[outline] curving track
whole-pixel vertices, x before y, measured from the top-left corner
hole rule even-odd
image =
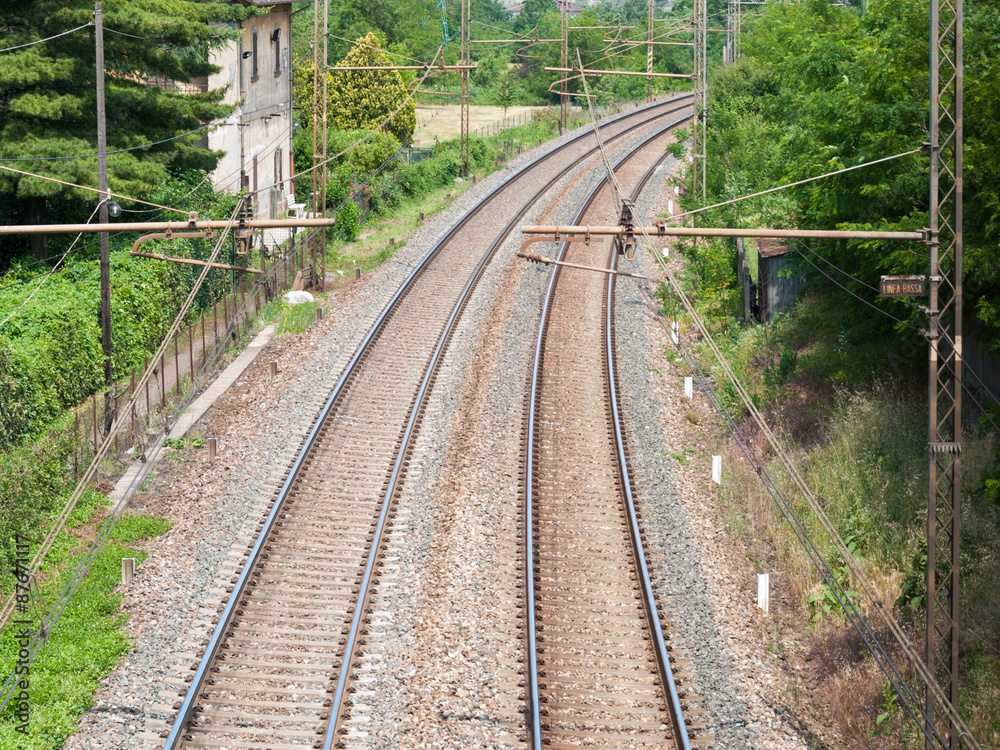
[[[367,602],[380,565],[379,552],[405,469],[410,443],[420,424],[422,404],[453,329],[486,264],[521,217],[558,179],[597,151],[593,134],[582,134],[526,166],[478,204],[426,256],[389,303],[344,372],[301,449],[269,515],[261,521],[258,539],[246,553],[246,562],[182,703],[165,747],[266,748],[276,750],[334,746],[341,738],[359,639],[364,635]],[[659,119],[690,107],[691,95],[684,95],[621,116],[603,125],[606,141],[620,138]]]
[[[596,747],[607,748],[690,747],[657,603],[647,571],[619,415],[614,366],[614,275],[557,266],[551,277],[542,312],[529,397],[525,459],[525,552],[528,715],[533,747]],[[614,169],[624,189],[634,187],[633,200],[663,158],[666,129],[627,155]],[[583,265],[615,268],[616,254],[607,240],[562,245],[559,259]],[[614,225],[618,215],[606,177],[590,196],[573,224]]]

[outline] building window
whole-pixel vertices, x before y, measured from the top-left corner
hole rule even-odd
[[[274,158],[274,164],[275,186],[280,193],[283,189],[282,149],[279,147],[275,149]]]
[[[270,37],[274,47],[274,76],[280,75],[281,71],[280,31],[281,31],[280,27],[276,27]]]
[[[252,30],[251,55],[252,63],[251,76],[251,80],[254,81],[258,80],[259,76],[258,71],[258,33],[256,29]]]

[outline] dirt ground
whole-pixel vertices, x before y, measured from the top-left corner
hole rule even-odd
[[[445,106],[420,106],[416,107],[417,129],[414,145],[423,147],[432,146],[436,137],[440,141],[458,138],[460,134],[460,107],[456,104],[449,104]],[[479,105],[470,105],[470,125],[473,133],[480,128],[504,120],[503,110],[499,106]],[[506,118],[510,126],[530,119],[533,112],[546,110],[546,107],[530,106],[512,106],[507,109]],[[427,122],[426,128],[420,129]]]

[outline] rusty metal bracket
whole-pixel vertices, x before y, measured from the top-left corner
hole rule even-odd
[[[205,261],[195,259],[174,257],[156,253],[141,252],[137,249],[143,243],[150,240],[159,239],[170,240],[180,238],[189,238],[210,239],[214,235],[211,228],[202,231],[190,232],[173,232],[169,227],[166,232],[143,235],[135,240],[130,255],[137,257],[142,257],[190,265],[210,266],[214,268],[243,271],[255,274],[264,274],[261,270],[248,267],[244,267],[219,263],[209,263]]]

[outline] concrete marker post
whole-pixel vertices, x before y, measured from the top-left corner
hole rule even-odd
[[[690,376],[686,376],[684,379],[684,393],[689,399],[693,399],[693,378]]]
[[[712,481],[716,484],[721,484],[721,455],[712,455]]]
[[[135,558],[121,558],[122,576],[122,586],[126,587],[130,586],[134,578],[135,562]]]
[[[766,613],[769,613],[769,574],[765,573],[757,575],[757,606]]]

